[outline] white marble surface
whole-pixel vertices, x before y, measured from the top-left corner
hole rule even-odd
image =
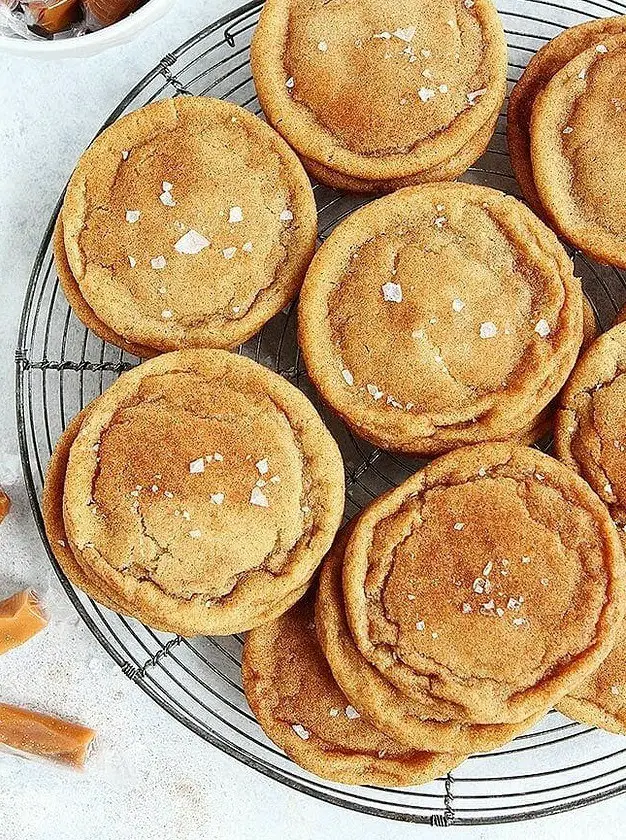
[[[228,758],[174,721],[114,668],[54,583],[28,507],[18,460],[13,401],[13,356],[24,289],[41,235],[57,197],[77,157],[106,116],[132,85],[170,49],[234,5],[232,0],[179,0],[173,12],[132,44],[89,60],[52,63],[0,57],[0,394],[0,483],[6,486],[14,501],[12,513],[0,529],[0,594],[31,583],[48,593],[54,617],[48,631],[0,660],[0,700],[25,704],[79,719],[95,727],[100,734],[98,751],[84,775],[0,754],[0,840],[24,836],[32,840],[206,840],[285,838],[357,837],[372,833],[380,840],[412,836],[427,837],[440,830],[381,821],[328,806],[287,789]],[[623,837],[626,797],[568,814],[524,825],[487,829],[448,829],[450,837],[489,838]]]

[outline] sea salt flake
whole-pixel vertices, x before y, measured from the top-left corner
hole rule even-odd
[[[128,150],[123,150],[122,153],[122,157],[124,161],[128,160],[130,153],[130,151]]]
[[[243,221],[243,212],[241,207],[237,206],[230,207],[229,216],[229,223],[233,224],[238,223]]]
[[[532,561],[531,560],[530,556],[522,556],[521,561],[524,564],[528,564]]]
[[[467,95],[467,99],[470,105],[474,105],[477,99],[487,93],[487,88],[483,88],[469,93]]]
[[[222,504],[225,498],[225,494],[221,492],[217,492],[219,493],[211,494],[210,499],[213,504],[220,505]]]
[[[536,324],[534,329],[537,334],[541,337],[546,338],[550,333],[550,327],[548,323],[545,319],[540,319]]]
[[[425,338],[425,332],[422,328],[417,330],[413,331],[411,335],[413,339],[421,339]]]
[[[352,705],[348,705],[345,709],[345,715],[350,719],[356,719],[361,717],[359,713]]]
[[[600,44],[596,46],[596,52],[600,54],[605,54],[609,51],[608,50],[606,46],[602,44]]]
[[[231,259],[235,256],[237,249],[236,247],[232,246],[225,249],[223,249],[223,255],[225,259]]]
[[[491,573],[493,566],[493,562],[489,561],[485,566],[483,570],[483,576],[487,577]]]
[[[422,71],[422,75],[423,77],[428,79],[432,79],[433,75],[432,71],[427,68]]]
[[[205,469],[205,462],[204,458],[198,458],[189,463],[189,470],[190,474],[197,474],[204,473]]]
[[[465,305],[464,301],[460,299],[457,298],[452,301],[452,308],[454,312],[459,313],[464,309]]]
[[[332,717],[336,717],[340,714],[340,709],[335,707],[332,707],[329,711],[329,715]]]
[[[424,620],[421,620],[417,621],[415,626],[418,631],[423,631],[425,628],[425,624]]]
[[[374,33],[372,37],[375,39],[390,40],[392,36],[390,32],[385,31],[380,33],[375,34]]]
[[[279,475],[276,475],[270,478],[270,483],[275,484],[276,484],[280,483],[281,479]]]
[[[567,126],[567,127],[563,129],[563,134],[566,135],[573,133],[573,127],[569,126]]]
[[[347,384],[351,387],[354,383],[354,379],[352,374],[349,370],[345,369],[343,370],[342,371],[342,376]]]
[[[620,693],[620,687],[617,685],[612,685],[611,688],[611,693],[617,697]]]
[[[403,299],[401,285],[390,282],[383,285],[382,289],[384,300],[390,302],[402,302]]]
[[[437,228],[441,230],[447,222],[447,218],[444,216],[440,216],[440,217],[435,218],[434,223]]]
[[[286,81],[285,83],[286,87],[290,90],[294,88],[295,82],[293,77],[289,77]]]
[[[259,473],[263,475],[267,474],[269,470],[268,460],[265,458],[258,461],[255,465]]]
[[[217,452],[216,451],[213,455],[214,460],[217,462],[223,462],[224,458],[224,457],[221,453]]]
[[[407,599],[411,601],[415,600],[416,598],[417,597],[413,594],[411,593],[407,595]]]
[[[439,87],[439,89],[440,93],[445,94],[449,92],[449,89],[447,85],[445,84],[441,84]]]
[[[242,251],[247,254],[252,253],[253,249],[253,244],[251,241],[247,241],[242,247]]]
[[[485,590],[485,585],[486,581],[482,578],[476,578],[473,583],[472,586],[473,591],[477,594],[483,594]]]
[[[521,601],[515,598],[511,597],[510,597],[507,603],[507,609],[514,610],[518,610],[521,606]]]
[[[292,211],[288,209],[284,209],[280,214],[279,219],[283,222],[287,222],[292,221],[294,217]]]
[[[466,602],[467,603],[463,603],[462,607],[462,611],[464,614],[468,614],[472,612],[472,608],[470,604]]]
[[[435,97],[435,91],[430,88],[423,87],[418,90],[418,95],[422,102],[426,103],[431,99]]]
[[[175,207],[176,203],[170,191],[164,191],[160,196],[160,200],[163,205],[170,207]]]
[[[197,231],[190,229],[175,243],[174,248],[179,254],[193,255],[197,254],[210,245],[210,241]]]
[[[252,490],[250,498],[250,504],[261,507],[269,507],[269,502],[267,498],[261,489],[255,486]]]
[[[194,529],[188,532],[188,536],[194,539],[199,539],[202,535],[202,531],[198,529]]]
[[[485,339],[494,338],[497,334],[497,329],[496,325],[491,321],[481,323],[479,333],[481,338]]]
[[[430,58],[432,56],[432,52],[428,49],[421,49],[421,55],[426,58]]]
[[[587,74],[586,68],[582,68],[578,74],[578,78],[582,80],[584,80],[586,77],[586,72]]]
[[[126,221],[130,223],[134,223],[140,220],[141,214],[140,210],[126,210]]]
[[[308,740],[310,736],[310,732],[303,726],[298,723],[292,725],[293,731],[303,740]]]
[[[172,310],[166,309],[161,312],[161,314],[162,318],[168,320],[166,319],[170,319],[174,316]]]
[[[372,384],[368,384],[366,387],[368,392],[375,400],[379,400],[383,396],[383,392],[379,390],[376,386]]]
[[[478,471],[478,476],[481,477],[485,477],[487,473],[485,468],[481,467]]]
[[[613,489],[611,483],[609,483],[607,482],[604,486],[604,490],[607,494],[611,494],[613,493]]]
[[[464,529],[465,525],[465,523],[461,522],[456,522],[453,527],[455,531],[460,531]]]
[[[324,53],[328,51],[328,46],[326,42],[325,41],[320,41],[318,44],[318,50]]]
[[[467,9],[472,8],[474,5],[474,0],[464,0],[464,4]]]
[[[521,617],[517,617],[512,620],[512,624],[515,626],[520,626],[524,625],[528,623],[526,618]]]
[[[167,263],[165,256],[161,255],[151,259],[151,265],[153,269],[158,270],[162,270],[166,267]]]
[[[416,27],[411,26],[409,27],[396,29],[393,33],[395,37],[404,42],[409,43],[413,40],[416,32]]]
[[[131,256],[128,257],[129,263],[131,268],[135,268],[137,264],[137,262],[135,258]]]

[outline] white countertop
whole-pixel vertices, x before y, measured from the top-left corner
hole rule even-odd
[[[33,641],[0,659],[0,699],[77,718],[99,731],[99,747],[86,772],[79,774],[0,753],[0,840],[24,836],[32,840],[227,840],[354,838],[374,832],[378,840],[413,836],[430,837],[441,831],[452,837],[493,838],[622,837],[626,811],[626,796],[578,811],[526,824],[480,829],[436,829],[378,820],[324,804],[290,790],[237,763],[197,737],[161,710],[119,671],[83,625],[54,580],[30,512],[19,465],[14,414],[14,353],[23,295],[36,250],[56,200],[76,160],[106,116],[134,84],[169,51],[207,23],[234,7],[233,0],[180,0],[167,18],[139,36],[132,44],[84,61],[47,62],[0,56],[0,394],[0,482],[12,496],[13,510],[0,529],[0,595],[31,584],[46,592],[53,615],[50,627]]]

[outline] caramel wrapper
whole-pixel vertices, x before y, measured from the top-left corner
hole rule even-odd
[[[53,716],[42,714],[10,705],[0,704],[0,743],[20,752],[52,760],[75,767],[83,767],[89,754],[91,745],[96,735],[95,731],[87,727],[69,722]]]
[[[48,33],[55,34],[67,29],[81,17],[82,10],[80,0],[35,0],[31,0],[23,4],[27,10],[27,14],[34,24],[40,27]]]
[[[31,590],[25,590],[14,595],[0,603],[0,655],[24,643],[46,627],[48,618],[35,592]]]

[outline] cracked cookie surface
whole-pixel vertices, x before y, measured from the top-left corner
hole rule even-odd
[[[338,449],[308,400],[278,375],[245,358],[220,351],[183,351],[158,357],[125,374],[93,404],[71,448],[65,481],[64,522],[69,543],[78,563],[92,571],[112,600],[131,608],[135,617],[161,616],[161,623],[184,635],[233,633],[245,630],[272,616],[272,607],[289,606],[306,585],[332,541],[343,511],[343,466]]]
[[[248,702],[267,735],[301,766],[322,777],[345,784],[364,784],[401,786],[423,784],[436,778],[461,763],[465,756],[418,751],[394,741],[367,722],[349,702],[335,681],[316,638],[312,597],[308,595],[283,616],[250,632],[246,637],[242,665],[243,684]]]
[[[566,253],[553,234],[521,203],[496,191],[467,184],[436,184],[407,188],[367,205],[340,224],[318,252],[305,278],[299,304],[299,338],[308,372],[325,401],[361,436],[382,447],[421,455],[436,454],[463,444],[515,436],[528,426],[561,388],[576,359],[582,340],[582,292]]]
[[[506,42],[496,8],[487,0],[445,0],[436,4],[413,0],[365,0],[359,3],[343,0],[330,3],[319,0],[269,0],[265,4],[252,42],[251,63],[259,100],[269,120],[323,180],[333,184],[335,172],[343,184],[349,178],[358,190],[376,189],[377,181],[388,190],[402,185],[401,179],[414,177],[445,164],[476,138],[501,108],[506,88]]]
[[[61,274],[65,258],[84,304],[76,311],[87,323],[93,315],[127,344],[143,346],[159,352],[189,347],[232,348],[248,338],[295,297],[315,247],[317,224],[315,204],[309,180],[296,156],[278,134],[253,115],[232,103],[201,97],[182,97],[156,103],[124,117],[105,130],[82,156],[69,184],[62,211],[64,255],[59,242],[57,253]]]
[[[615,643],[626,604],[625,563],[621,544],[605,507],[584,481],[557,461],[533,449],[506,444],[488,444],[460,449],[431,463],[397,489],[373,503],[361,516],[345,552],[343,584],[348,623],[361,653],[403,693],[458,704],[468,722],[519,722],[552,706],[599,666]]]
[[[553,77],[536,98],[532,113],[531,134],[531,154],[535,184],[542,203],[558,231],[573,244],[601,262],[626,268],[626,192],[623,175],[626,165],[626,96],[623,83],[626,72],[626,34],[605,38],[573,59]]]
[[[345,613],[342,585],[342,569],[346,543],[353,526],[352,522],[350,528],[339,533],[322,566],[316,603],[316,628],[318,639],[337,682],[355,708],[379,728],[401,743],[427,750],[476,753],[496,749],[531,727],[543,714],[515,724],[474,724],[455,719],[454,715],[463,711],[456,704],[433,700],[424,693],[409,697],[401,692],[361,654],[352,637]]]

